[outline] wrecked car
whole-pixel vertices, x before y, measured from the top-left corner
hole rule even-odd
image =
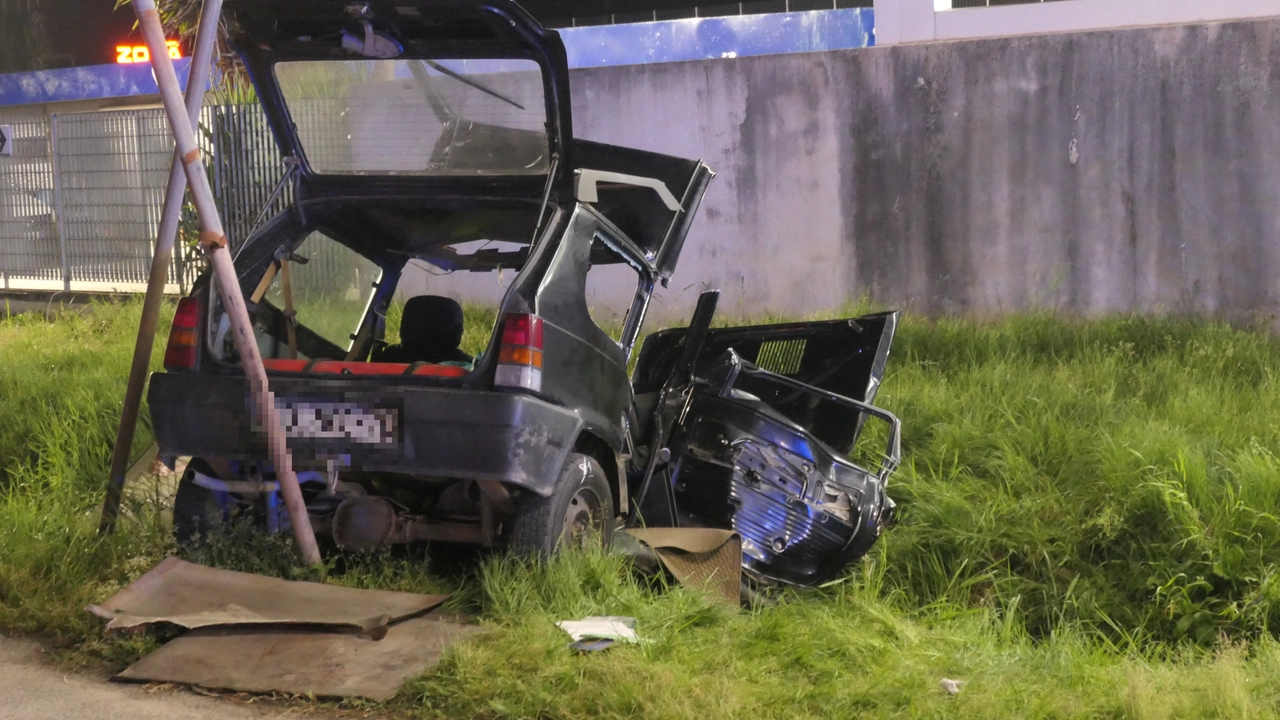
[[[649,430],[647,461],[638,488],[638,509],[648,525],[736,529],[742,539],[744,574],[760,583],[811,586],[834,578],[872,547],[895,507],[885,488],[900,459],[900,421],[892,414],[871,404],[879,386],[897,321],[896,311],[842,320],[709,329],[718,294],[710,291],[701,297],[690,327],[662,331],[647,337],[633,377],[636,405],[642,415],[639,425]],[[882,452],[863,447],[876,439],[861,437],[868,418],[881,423]],[[849,458],[851,453],[876,461],[870,471]]]
[[[761,579],[806,585],[869,548],[890,506],[883,487],[896,461],[897,419],[871,405],[893,334],[893,314],[820,324],[707,330],[706,298],[691,330],[667,330],[647,337],[633,379],[628,369],[655,286],[669,280],[712,172],[705,163],[573,138],[566,57],[560,39],[511,2],[464,0],[322,3],[288,0],[225,0],[224,16],[288,166],[289,207],[254,231],[235,255],[235,265],[314,528],[342,548],[366,551],[417,541],[470,544],[532,554],[609,538],[621,522],[719,525],[743,533],[745,567]],[[206,273],[178,304],[162,371],[153,375],[147,400],[162,458],[192,457],[179,483],[174,512],[175,533],[182,542],[244,514],[270,532],[289,524],[213,277]],[[877,474],[845,460],[867,417],[890,422],[890,456]]]

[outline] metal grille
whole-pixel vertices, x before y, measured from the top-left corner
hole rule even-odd
[[[1054,0],[951,0],[951,9],[955,9],[977,7],[999,6],[1006,5],[1031,4],[1056,1]]]
[[[0,283],[5,288],[121,289],[135,290],[146,284],[174,147],[162,109],[152,109],[0,118],[0,124],[12,125],[13,156],[0,156]],[[245,241],[261,218],[280,212],[288,204],[292,189],[279,187],[284,168],[260,107],[253,105],[210,106],[203,110],[198,136],[209,163],[212,184],[233,250]],[[183,214],[168,282],[184,291],[204,268],[204,257],[193,247],[199,229],[189,201]]]
[[[799,371],[806,346],[806,340],[802,339],[789,340],[767,341],[761,345],[756,361],[757,365],[763,369],[781,375],[791,375]]]
[[[145,283],[174,147],[162,111],[129,111],[74,114],[53,116],[53,137],[56,143],[56,172],[61,212],[59,226],[65,248],[69,280],[114,283]]]
[[[262,108],[255,104],[217,106],[206,108],[206,125],[210,131],[206,136],[212,147],[214,190],[231,248],[236,249],[246,240],[259,223],[282,211],[292,199],[292,187],[280,185],[285,170]]]
[[[49,121],[43,117],[0,117],[0,124],[11,125],[13,150],[12,156],[0,156],[0,272],[5,289],[14,279],[61,280],[62,258],[55,225],[54,202],[54,182],[51,161]]]
[[[679,9],[569,17],[550,20],[547,25],[553,27],[589,26],[675,20],[699,17],[721,17],[728,16],[872,7],[874,0],[749,0],[745,2],[719,3],[712,0],[708,3]],[[967,0],[955,0],[962,3]]]

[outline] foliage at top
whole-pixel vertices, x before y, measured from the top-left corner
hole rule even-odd
[[[228,33],[224,22],[220,18],[217,44],[213,61],[213,71],[214,83],[212,89],[213,101],[220,104],[247,104],[257,102],[256,93],[238,56],[228,45]],[[194,43],[202,4],[202,0],[156,0],[157,11],[168,38],[179,40],[185,48],[190,49]],[[117,9],[131,4],[130,0],[115,0]]]

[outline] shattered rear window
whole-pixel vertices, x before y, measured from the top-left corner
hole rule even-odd
[[[513,175],[545,174],[548,170],[549,145],[546,128],[547,117],[541,68],[535,61],[516,59],[420,59],[363,60],[280,62],[273,68],[310,168],[316,173],[338,175],[413,175],[420,176]]]

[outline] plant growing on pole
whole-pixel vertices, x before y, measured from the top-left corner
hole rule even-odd
[[[213,58],[214,72],[211,77],[210,98],[216,104],[251,104],[257,102],[256,93],[238,56],[228,45],[226,28],[220,18]],[[202,0],[156,0],[157,12],[167,37],[177,39],[185,48],[193,45],[198,26]],[[117,0],[116,8],[130,5],[132,0]],[[0,0],[2,2],[15,0]]]

